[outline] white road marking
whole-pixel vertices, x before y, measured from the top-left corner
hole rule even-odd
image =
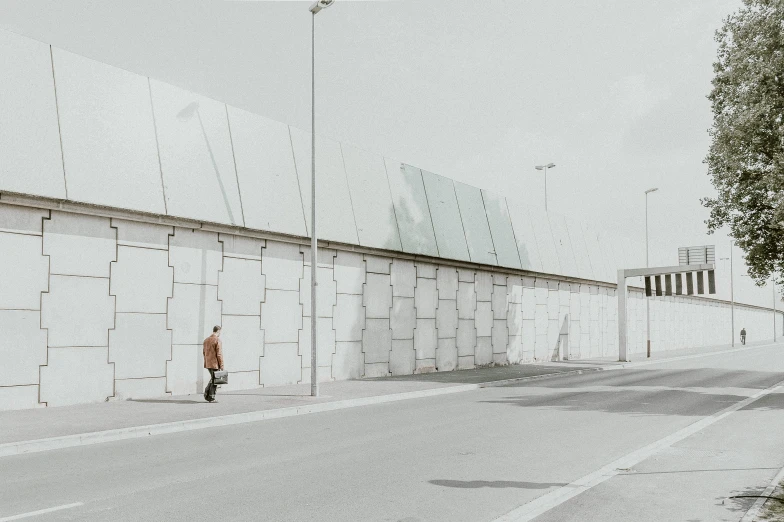
[[[82,501],[70,504],[64,505],[48,508],[31,512],[19,514],[8,517],[0,518],[0,522],[5,522],[23,519],[62,510],[78,507],[83,505]]]
[[[525,522],[530,521],[582,493],[618,475],[622,470],[631,468],[662,450],[667,448],[725,418],[736,411],[745,407],[763,397],[777,391],[784,385],[784,380],[748,398],[698,421],[672,434],[624,456],[597,470],[515,509],[504,515],[494,520],[494,522]]]
[[[754,522],[758,516],[759,512],[767,500],[766,498],[758,498],[740,521],[741,522]],[[769,485],[760,495],[764,497],[770,496],[782,480],[784,480],[784,468],[782,468]]]

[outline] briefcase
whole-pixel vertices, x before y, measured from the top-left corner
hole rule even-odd
[[[221,370],[215,370],[214,373],[213,384],[219,385],[228,384],[228,372]]]

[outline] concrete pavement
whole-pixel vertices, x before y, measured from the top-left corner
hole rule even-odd
[[[400,520],[413,521],[494,520],[621,459],[756,395],[781,381],[784,368],[781,345],[609,372],[592,372],[428,398],[231,426],[4,458],[0,479],[0,518],[69,505],[41,516],[42,520],[188,520],[205,518],[217,508],[223,520]],[[727,501],[734,492],[762,490],[784,464],[779,408],[784,407],[778,390],[660,450],[628,469],[542,514],[540,520],[739,520],[752,501]]]

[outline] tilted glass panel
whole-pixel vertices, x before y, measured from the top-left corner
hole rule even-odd
[[[433,225],[420,169],[389,159],[385,159],[389,184],[400,234],[403,251],[410,253],[427,255],[437,257],[438,253]]]
[[[553,274],[562,274],[559,260],[552,231],[550,226],[549,217],[545,211],[537,209],[531,209],[530,213],[536,239],[542,263],[542,269],[544,273]]]
[[[430,210],[439,253],[442,258],[470,261],[469,254],[454,187],[452,180],[423,170],[422,175],[428,203]]]
[[[561,269],[561,275],[571,276],[575,277],[579,276],[575,260],[574,252],[568,232],[567,224],[564,217],[554,213],[549,214],[551,228],[558,256]]]
[[[317,135],[316,150],[317,211],[317,238],[359,245],[351,198],[346,178],[341,148],[339,143]],[[291,127],[290,129],[302,199],[308,231],[310,231],[311,211],[311,133]]]
[[[497,260],[486,213],[480,189],[455,181],[454,182],[455,191],[471,260],[472,262],[496,265]]]
[[[238,188],[227,115],[226,106],[222,103],[152,79],[150,83],[167,204],[167,211],[169,215],[240,226],[244,226],[243,211]]]
[[[589,254],[581,224],[573,219],[566,219],[567,226],[577,268],[577,273],[580,278],[585,279],[595,279],[599,276],[595,275],[590,261]]]
[[[582,228],[591,265],[594,276],[597,280],[611,282],[615,280],[615,276],[607,268],[596,231],[585,223],[583,223]]]
[[[360,245],[398,251],[402,249],[384,161],[383,157],[345,144],[341,144],[349,188],[356,222]]]
[[[12,33],[0,30],[0,190],[58,198],[66,197],[51,60],[49,45]]]
[[[246,227],[300,236],[307,236],[302,202],[288,126],[237,108],[228,107],[229,119],[238,179],[243,205]]]
[[[493,245],[495,249],[498,265],[513,268],[521,268],[520,257],[515,240],[506,199],[486,190],[481,191],[492,238]]]
[[[144,77],[58,49],[53,49],[53,63],[56,80],[64,162],[69,200],[164,214],[164,200],[148,79]]]
[[[607,267],[610,272],[611,277],[610,282],[617,282],[617,271],[622,268],[624,268],[620,258],[619,258],[614,245],[618,238],[603,231],[598,234],[600,247],[605,266]]]
[[[507,203],[513,227],[516,243],[520,258],[522,269],[538,272],[542,272],[543,269],[532,221],[528,211],[521,203],[507,198]]]

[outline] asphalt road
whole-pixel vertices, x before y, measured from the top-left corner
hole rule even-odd
[[[537,520],[556,521],[739,520],[754,500],[728,499],[733,494],[762,490],[784,464],[783,390],[765,395],[741,409],[714,416],[784,380],[784,348],[779,346],[629,369],[553,378],[523,384],[275,420],[4,458],[0,460],[0,519],[57,507],[62,509],[31,516],[29,520],[288,520],[469,521],[492,521],[512,511],[511,520],[527,519],[513,513],[539,497],[569,492],[576,481],[646,446],[654,445],[634,466],[617,471],[565,502],[554,497]],[[658,443],[701,420],[706,425],[668,445]]]

